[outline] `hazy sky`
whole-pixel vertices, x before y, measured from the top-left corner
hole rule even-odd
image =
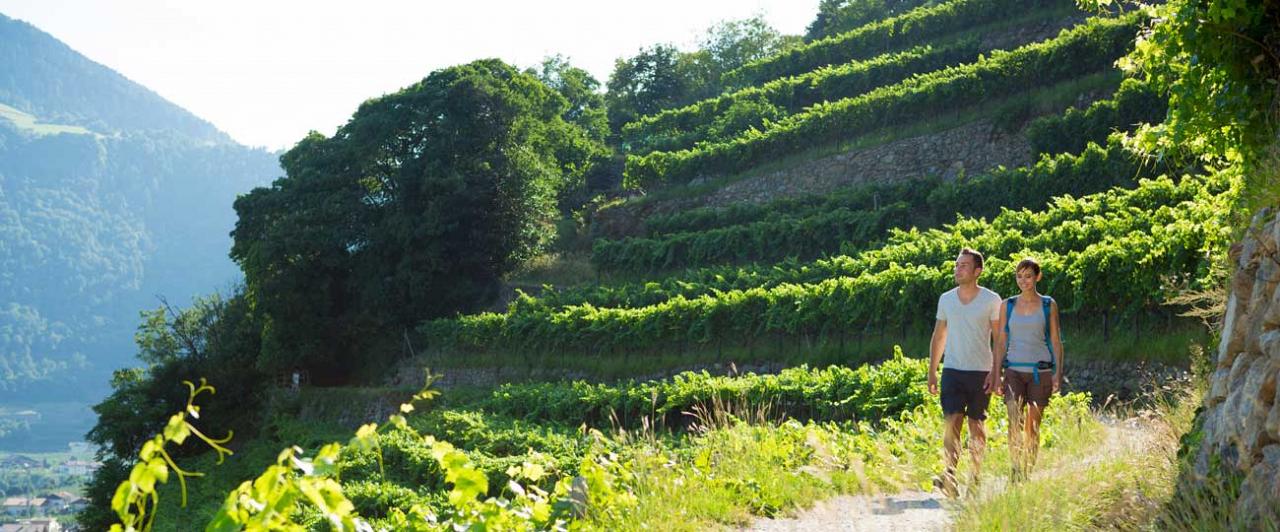
[[[216,125],[242,143],[274,149],[290,146],[311,129],[330,134],[350,117],[360,102],[418,81],[435,69],[486,57],[497,57],[521,67],[537,64],[546,55],[561,53],[605,82],[616,58],[633,55],[640,47],[667,41],[689,49],[707,27],[720,20],[745,18],[761,12],[779,32],[800,34],[816,13],[818,0],[690,0],[602,1],[568,0],[518,1],[477,0],[448,2],[371,0],[344,2],[285,0],[0,0],[0,13],[29,22],[93,60],[106,65]]]

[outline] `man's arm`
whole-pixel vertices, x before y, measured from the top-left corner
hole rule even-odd
[[[1008,301],[1001,300],[994,310],[995,314],[989,316],[991,329],[991,336],[993,340],[992,357],[992,365],[984,384],[986,393],[1002,394],[1002,364],[1005,355],[1006,343],[1004,331],[1007,307]]]
[[[998,319],[991,322],[992,334],[994,340],[992,352],[993,353],[992,364],[992,368],[1000,368],[1004,358],[1007,354],[1007,340],[1005,332],[1007,305],[1007,301],[1002,301],[999,306],[998,315]]]
[[[992,368],[988,375],[986,382],[986,392],[1002,395],[1002,364],[1006,348],[1003,329],[1003,309],[1004,305],[1002,302],[1001,309],[1001,319],[991,321],[992,335],[994,342],[993,349]]]
[[[1051,317],[1050,324],[1051,339],[1053,346],[1053,354],[1056,359],[1055,364],[1054,373],[1052,379],[1052,387],[1051,392],[1056,393],[1061,387],[1061,380],[1064,373],[1063,362],[1064,364],[1064,350],[1062,345],[1058,307],[1056,301],[1051,302]]]
[[[937,370],[941,360],[944,351],[946,338],[947,324],[946,320],[936,320],[935,325],[930,344],[930,357],[928,375],[928,385],[930,393],[934,394],[938,394],[937,379]]]

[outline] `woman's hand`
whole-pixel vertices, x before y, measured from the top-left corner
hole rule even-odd
[[[1061,372],[1055,372],[1051,380],[1051,394],[1057,394],[1061,388]]]

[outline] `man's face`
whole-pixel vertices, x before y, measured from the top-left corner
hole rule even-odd
[[[971,255],[962,254],[957,257],[954,269],[954,277],[957,285],[970,283],[975,281],[982,270],[975,267],[974,259]]]

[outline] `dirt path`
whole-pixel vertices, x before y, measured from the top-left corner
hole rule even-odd
[[[758,520],[745,530],[757,532],[807,531],[943,531],[951,528],[951,516],[948,510],[955,505],[938,492],[907,491],[891,495],[861,496],[844,495],[817,502],[813,508],[804,511],[792,518]],[[1058,467],[1087,468],[1113,453],[1139,449],[1149,441],[1150,431],[1143,428],[1138,420],[1119,420],[1104,417],[1100,419],[1106,430],[1106,436],[1102,445],[1081,459]],[[995,477],[986,482],[977,497],[988,497],[1005,489],[1007,485],[1006,477]],[[1041,470],[1033,473],[1033,478],[1055,472],[1055,470]]]
[[[819,502],[813,507],[794,518],[759,520],[749,530],[754,532],[801,531],[942,531],[948,529],[950,520],[941,494],[912,491],[885,496],[840,496]]]

